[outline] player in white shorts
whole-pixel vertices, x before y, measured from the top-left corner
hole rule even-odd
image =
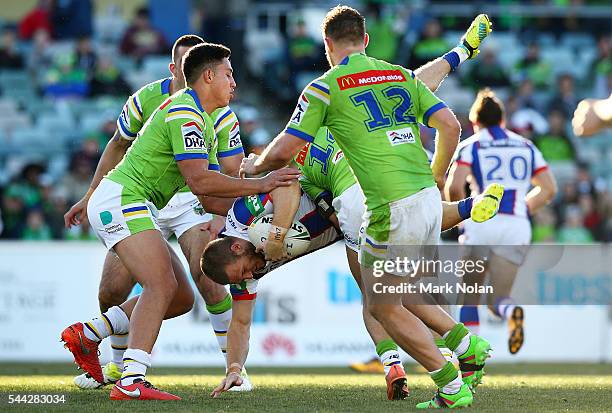
[[[503,104],[488,88],[479,93],[470,111],[470,120],[474,125],[475,134],[459,144],[455,162],[451,168],[445,189],[447,199],[460,199],[464,197],[466,178],[471,184],[472,193],[477,194],[490,183],[502,183],[505,188],[497,216],[486,222],[477,224],[469,220],[464,223],[464,232],[460,237],[460,244],[472,246],[467,253],[479,256],[488,255],[486,274],[464,278],[465,282],[483,284],[483,276],[487,275],[496,293],[488,297],[488,306],[492,312],[508,322],[510,331],[509,344],[510,353],[514,354],[520,350],[524,340],[523,322],[524,310],[514,302],[510,296],[513,283],[531,240],[531,226],[529,217],[551,201],[556,192],[556,182],[539,150],[528,140],[517,134],[505,129],[505,114]],[[476,330],[479,324],[478,311],[479,295],[465,296],[460,316],[462,322]]]

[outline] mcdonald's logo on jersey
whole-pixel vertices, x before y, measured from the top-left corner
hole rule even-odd
[[[399,70],[368,70],[370,71],[361,72],[342,76],[336,79],[341,91],[342,90],[358,87],[393,82],[401,82],[406,81],[404,74]]]

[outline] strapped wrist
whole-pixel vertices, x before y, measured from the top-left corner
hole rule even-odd
[[[289,229],[285,228],[271,224],[269,230],[269,238],[267,239],[274,241],[280,241],[284,240],[284,238]]]
[[[234,373],[240,374],[242,370],[242,365],[239,363],[233,362],[235,363],[231,363],[228,369],[227,374]]]

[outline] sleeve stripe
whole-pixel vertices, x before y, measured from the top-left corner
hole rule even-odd
[[[296,129],[295,128],[287,127],[284,132],[304,140],[308,142],[312,142],[314,141],[314,137],[306,133]]]
[[[329,95],[329,88],[327,88],[322,84],[315,82],[314,82],[310,85],[313,87],[318,89],[322,91],[326,94]]]
[[[313,85],[311,85],[305,89],[304,92],[309,94],[318,98],[326,104],[328,105],[330,104],[329,95],[328,93],[327,95],[319,89],[314,88]]]
[[[225,127],[229,125],[237,120],[236,116],[230,116],[226,117],[215,124],[214,128],[215,132],[218,132]],[[231,115],[233,115],[233,114],[234,113],[230,112]]]
[[[229,110],[219,117],[217,119],[214,125],[214,129],[216,130],[221,121],[231,114],[233,114],[233,110],[232,112],[230,108]]]
[[[428,109],[425,113],[423,117],[423,123],[427,126],[429,127],[428,121],[431,115],[437,111],[446,107],[448,106],[443,102],[439,102]]]
[[[132,116],[140,121],[142,121],[142,116],[137,107],[136,106],[134,98],[130,99],[129,98],[128,105],[129,109]]]
[[[133,97],[133,100],[136,108],[141,116],[143,115],[142,108],[141,108],[138,96],[137,95]]]
[[[175,154],[173,158],[177,161],[187,160],[194,159],[208,159],[208,154],[204,153],[185,153],[181,154]]]
[[[473,165],[470,163],[462,160],[458,160],[457,159],[456,164],[460,165],[467,166],[471,167]]]
[[[532,172],[532,177],[548,169],[548,165],[546,165],[541,167],[540,167],[536,169]]]
[[[209,163],[208,170],[220,171],[220,166],[217,164],[215,164]]]
[[[201,129],[205,129],[204,128],[205,123],[201,116],[197,116],[191,113],[187,112],[175,112],[172,114],[170,114],[166,116],[165,121],[167,123],[174,120],[179,119],[187,119],[192,120],[202,125]]]
[[[171,113],[174,114],[189,112],[192,113],[199,118],[200,122],[204,124],[205,123],[204,119],[200,113],[196,110],[191,107],[187,106],[174,106],[168,110],[168,114],[166,120],[167,121],[168,121],[168,117],[172,116]]]
[[[119,129],[120,134],[125,138],[129,140],[133,140],[137,135],[137,134],[131,132],[126,128],[121,119],[120,117],[117,122]]]
[[[222,158],[231,156],[239,154],[244,153],[243,147],[242,146],[226,151],[222,151],[224,152],[218,151],[217,155],[219,157],[217,158]]]
[[[255,300],[257,296],[257,293],[251,294],[236,294],[232,293],[232,298],[233,300],[242,301]]]

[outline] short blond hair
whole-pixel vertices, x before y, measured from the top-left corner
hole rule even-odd
[[[323,36],[338,42],[350,42],[354,43],[362,41],[365,35],[365,18],[355,9],[348,6],[338,5],[330,10],[325,17],[321,26]]]

